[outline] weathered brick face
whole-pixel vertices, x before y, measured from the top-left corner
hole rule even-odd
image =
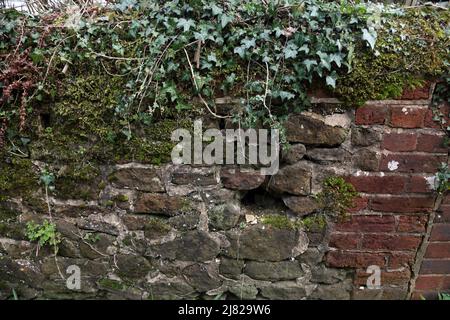
[[[368,104],[356,110],[354,127],[355,135],[352,141],[355,154],[372,153],[372,159],[379,155],[378,167],[358,166],[358,162],[354,162],[357,170],[345,178],[362,194],[349,220],[336,223],[330,237],[329,245],[331,250],[326,257],[327,264],[337,267],[356,268],[353,297],[357,299],[389,297],[408,297],[408,286],[413,299],[422,295],[428,298],[435,298],[437,293],[450,290],[450,200],[447,196],[437,212],[433,227],[426,229],[434,221],[429,221],[436,209],[435,175],[442,163],[448,163],[448,148],[445,144],[445,134],[432,119],[432,111],[428,108],[429,86],[420,91],[405,92],[401,99],[394,104]],[[366,281],[372,275],[365,270],[372,265],[378,265],[381,269],[381,288],[369,291],[366,287]],[[368,141],[361,138],[361,131],[368,137],[375,132],[382,139]],[[448,106],[440,106],[444,116],[448,116]],[[425,251],[422,258],[418,250],[421,246]],[[413,269],[421,270],[418,275],[414,273]],[[429,240],[423,244],[424,238]],[[418,101],[405,101],[409,99]]]

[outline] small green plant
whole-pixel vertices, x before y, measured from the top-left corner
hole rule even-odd
[[[323,229],[325,228],[327,223],[326,218],[323,214],[318,214],[310,216],[309,216],[305,218],[298,222],[305,228],[306,231],[312,231],[316,229]]]
[[[56,252],[58,244],[61,242],[61,234],[56,231],[56,224],[52,223],[45,219],[42,224],[37,224],[32,221],[28,222],[26,226],[26,234],[27,238],[31,241],[37,241],[38,245],[38,248],[47,245],[54,246]]]
[[[450,300],[450,293],[439,293],[438,296],[438,300]]]
[[[341,177],[328,177],[323,183],[323,191],[316,195],[316,199],[319,203],[322,209],[322,212],[330,216],[336,217],[343,219],[347,217],[349,209],[354,207],[354,199],[359,195],[352,184],[348,183]]]
[[[443,194],[445,191],[449,190],[450,186],[449,182],[450,176],[450,172],[447,164],[442,162],[439,170],[435,175],[436,179],[435,180],[435,186],[436,190],[439,194]]]
[[[282,215],[265,215],[261,218],[261,222],[266,225],[269,225],[275,228],[282,229],[296,229],[297,226],[296,223],[290,220],[289,217]]]
[[[83,238],[83,240],[84,240],[90,243],[95,243],[99,241],[100,240],[100,236],[98,234],[90,233],[86,233]]]

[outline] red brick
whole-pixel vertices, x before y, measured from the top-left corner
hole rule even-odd
[[[398,222],[397,231],[400,232],[421,233],[425,231],[425,229],[428,217],[424,215],[418,216],[413,216],[415,215],[411,216],[399,216],[398,218]]]
[[[406,128],[420,128],[424,126],[424,119],[427,112],[427,108],[423,107],[411,106],[395,106],[391,108],[391,126],[395,127]]]
[[[434,117],[432,109],[428,109],[426,115],[425,114],[424,126],[430,128],[441,129],[441,125],[437,121],[433,120]],[[439,107],[439,112],[442,113],[444,121],[447,123],[450,121],[449,116],[450,108],[448,104],[444,104]]]
[[[445,204],[450,204],[450,193],[446,193],[448,194],[444,196],[443,201],[442,203]]]
[[[384,250],[396,250],[400,251],[405,250],[407,251],[416,250],[421,242],[422,237],[419,236],[405,235],[375,234],[367,234],[363,236],[362,247],[363,249]]]
[[[432,275],[434,276],[424,275],[419,275],[415,283],[415,290],[436,291],[440,290],[443,280],[444,276],[438,276]]]
[[[432,230],[430,238],[430,241],[450,241],[450,224],[444,223],[440,223],[438,224],[434,224]]]
[[[450,260],[428,259],[424,259],[421,266],[420,273],[421,274],[450,274]]]
[[[329,246],[332,247],[340,249],[357,249],[360,242],[362,236],[359,234],[353,233],[349,233],[341,234],[333,233],[330,237]]]
[[[426,176],[428,177],[420,176],[412,176],[410,179],[406,189],[407,192],[416,193],[429,193],[433,191],[430,187],[430,183],[429,185],[427,178],[433,178],[433,176]],[[432,181],[434,180],[429,180]]]
[[[415,257],[415,253],[413,252],[390,252],[389,255],[389,261],[388,265],[390,269],[397,269],[403,267],[407,267],[411,266],[414,262]]]
[[[388,111],[386,106],[366,105],[356,109],[355,120],[356,125],[367,125],[380,124],[384,124],[388,115]]]
[[[430,212],[434,205],[434,197],[406,196],[401,196],[397,197],[375,197],[371,199],[370,204],[370,208],[375,211],[388,212],[409,213]]]
[[[444,145],[444,140],[445,136],[443,135],[427,134],[420,134],[417,139],[417,145],[416,150],[419,151],[424,152],[443,153],[447,153],[449,148]]]
[[[442,163],[447,163],[447,156],[445,155],[411,154],[397,153],[393,154],[383,155],[380,164],[380,171],[384,171],[391,172],[393,171],[398,172],[421,173],[436,173],[439,169]],[[398,163],[397,168],[393,170],[389,169],[389,163],[393,164]]]
[[[381,270],[381,286],[390,285],[404,285],[408,283],[411,275],[411,272],[407,269],[401,271],[387,271]],[[355,279],[354,283],[358,286],[366,286],[368,277],[374,273],[366,273],[367,269],[358,269],[355,275]]]
[[[442,204],[437,213],[436,220],[436,222],[450,222],[450,205]]]
[[[450,289],[450,275],[446,275],[443,280],[441,287],[441,290],[444,291],[449,291]]]
[[[353,207],[349,208],[348,212],[353,213],[358,212],[363,210],[367,208],[368,204],[368,197],[364,197],[360,196],[360,197],[355,198],[353,202]]]
[[[355,187],[357,191],[361,192],[370,193],[400,194],[404,192],[406,183],[406,178],[401,176],[368,176],[363,175],[359,176],[351,176],[348,181]]]
[[[450,258],[450,242],[432,242],[428,244],[428,245],[425,256],[427,258],[433,259],[446,258]]]
[[[407,89],[409,88],[404,89],[402,94],[400,98],[398,99],[405,100],[415,100],[428,99],[430,95],[430,88],[431,84],[430,82],[426,82],[423,87],[418,87],[414,89]]]
[[[395,220],[393,216],[389,215],[378,216],[368,215],[354,215],[347,221],[335,224],[335,230],[341,231],[366,232],[391,232],[395,231]]]
[[[339,251],[331,251],[327,253],[326,260],[326,265],[333,267],[342,267],[355,268],[359,267],[362,268],[366,268],[371,265],[376,265],[381,267],[385,267],[385,255],[380,253],[357,252]]]
[[[387,150],[399,152],[408,151],[413,151],[416,149],[417,139],[417,134],[413,133],[385,133],[383,136],[382,148]]]

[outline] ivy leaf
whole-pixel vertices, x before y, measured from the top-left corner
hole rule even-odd
[[[183,18],[181,18],[178,20],[177,27],[179,28],[183,28],[183,31],[186,32],[190,30],[190,28],[195,26],[195,22],[191,19],[188,20]]]
[[[308,71],[309,73],[311,69],[311,66],[316,65],[317,65],[317,61],[309,59],[305,59],[303,62],[303,63],[306,67]]]
[[[326,53],[324,53],[320,51],[318,51],[317,54],[320,57],[321,61],[321,65],[328,70],[331,70],[331,60],[330,62],[331,56]]]
[[[236,53],[242,58],[244,58],[246,50],[246,48],[242,46],[240,46],[235,48],[234,49],[234,53]]]
[[[290,43],[285,47],[284,51],[284,55],[285,59],[294,58],[296,57],[298,53],[298,49],[299,49],[294,43]]]
[[[42,61],[44,60],[44,55],[42,50],[38,48],[37,48],[33,50],[34,51],[30,54],[32,61],[33,59],[33,63],[37,64]]]
[[[302,51],[306,53],[307,54],[308,54],[310,50],[309,49],[308,45],[306,44],[302,45],[298,50],[298,51]]]
[[[222,14],[220,20],[221,18],[221,24],[222,28],[225,28],[227,24],[233,21],[233,17],[231,16],[225,15],[227,14]]]
[[[285,91],[277,91],[278,95],[282,100],[283,101],[292,99],[296,96],[293,93]]]
[[[374,49],[377,36],[377,35],[376,31],[372,29],[370,31],[364,28],[365,29],[362,29],[363,32],[362,39],[367,41],[372,49],[372,50]]]
[[[341,55],[337,54],[332,54],[330,57],[330,62],[335,62],[338,67],[341,67],[342,62],[342,58]]]
[[[223,13],[223,9],[219,7],[215,4],[213,4],[211,5],[212,13],[215,16],[219,15]]]
[[[326,84],[333,87],[334,89],[336,85],[336,79],[331,76],[327,76],[326,79]]]

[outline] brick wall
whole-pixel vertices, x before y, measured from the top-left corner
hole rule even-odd
[[[415,290],[412,297],[415,299],[436,299],[439,292],[448,292],[450,289],[450,196],[446,195],[439,209],[436,213],[433,223],[431,227],[431,232],[425,244],[425,252],[415,284]]]
[[[444,145],[445,134],[434,121],[428,98],[423,91],[418,93],[408,92],[401,100],[369,103],[355,111],[355,125],[352,129],[352,148],[358,148],[352,157],[353,164],[358,170],[347,177],[361,194],[356,207],[348,221],[336,223],[330,236],[330,251],[327,255],[326,262],[330,267],[351,268],[357,269],[354,279],[353,299],[403,299],[409,297],[415,286],[414,298],[422,294],[428,297],[435,297],[437,291],[448,291],[450,284],[450,197],[446,197],[436,217],[432,228],[427,228],[432,222],[434,208],[437,198],[432,189],[434,176],[442,163],[448,163],[448,149]],[[370,274],[365,271],[369,265],[378,265],[381,269],[381,286],[377,289],[368,289],[365,284]],[[420,266],[420,274],[415,282],[414,265]],[[421,245],[427,250],[423,258],[417,253]],[[427,229],[431,230],[428,247],[422,243],[427,237]]]

